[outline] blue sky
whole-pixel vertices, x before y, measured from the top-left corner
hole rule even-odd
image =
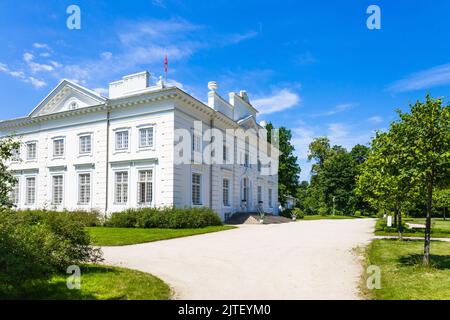
[[[313,137],[327,135],[335,143],[349,148],[358,143],[368,143],[375,130],[386,128],[395,117],[394,108],[406,109],[409,103],[424,97],[427,92],[435,96],[443,96],[447,103],[450,90],[450,49],[448,16],[450,12],[450,2],[445,0],[425,1],[349,1],[192,1],[170,0],[124,1],[4,1],[0,2],[0,94],[1,98],[0,119],[25,116],[63,77],[104,93],[110,81],[117,80],[126,74],[148,70],[156,77],[162,74],[164,55],[169,55],[169,79],[202,101],[206,100],[208,81],[215,80],[219,85],[219,92],[225,95],[230,91],[247,90],[254,104],[263,111],[259,118],[292,129],[304,180],[309,176],[310,165],[306,161],[307,146]],[[81,30],[69,30],[66,26],[66,7],[76,3],[81,9]],[[381,8],[381,30],[369,30],[366,26],[366,8],[374,3]]]

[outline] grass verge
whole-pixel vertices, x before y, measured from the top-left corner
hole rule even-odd
[[[431,245],[431,267],[425,269],[422,265],[423,249],[423,241],[400,240],[375,240],[368,247],[366,253],[366,268],[370,265],[374,265],[380,267],[381,271],[381,289],[368,290],[366,284],[367,275],[365,273],[361,286],[361,291],[369,298],[380,300],[445,300],[450,299],[450,243],[433,241]]]
[[[358,219],[369,218],[371,217],[359,216],[353,216],[335,215],[336,216],[330,215],[325,216],[321,215],[305,215],[303,219],[299,219],[298,221],[305,220],[330,220],[349,219]]]
[[[128,269],[107,266],[89,265],[83,265],[81,268],[81,281],[80,290],[74,289],[70,291],[67,287],[67,278],[69,275],[63,274],[54,276],[48,281],[36,281],[28,285],[18,293],[8,296],[0,298],[5,299],[49,300],[168,300],[171,296],[171,291],[168,285],[158,278],[150,274]]]
[[[435,238],[450,238],[450,220],[444,220],[441,218],[432,218],[431,236]],[[399,232],[395,232],[388,229],[389,231],[384,230],[384,219],[380,218],[377,222],[375,229],[375,235],[384,236],[397,236]],[[406,226],[404,230],[404,237],[424,237],[424,228],[410,228]],[[420,224],[425,225],[425,218],[404,218],[404,222],[415,224]]]
[[[139,228],[120,228],[98,227],[88,227],[87,229],[91,237],[92,244],[98,246],[119,246],[136,244],[156,241],[202,234],[227,230],[235,228],[234,226],[211,226],[203,228],[191,229],[167,229],[151,228],[147,229]]]

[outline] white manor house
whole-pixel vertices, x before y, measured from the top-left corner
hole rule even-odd
[[[213,208],[224,220],[237,212],[255,212],[260,208],[267,213],[278,214],[278,157],[276,148],[263,146],[266,138],[253,139],[246,135],[229,135],[227,130],[250,131],[258,132],[262,127],[256,120],[257,111],[250,103],[245,91],[229,93],[228,99],[222,98],[217,92],[217,83],[209,82],[208,103],[203,103],[177,87],[165,85],[162,79],[150,85],[150,74],[146,72],[125,76],[122,80],[109,83],[109,99],[66,79],[61,82],[25,117],[0,122],[0,137],[15,135],[21,142],[21,146],[8,165],[18,180],[11,193],[12,200],[18,209],[95,210],[107,213],[148,206],[203,206]],[[214,132],[222,133],[224,143],[214,147],[218,139]],[[188,155],[196,161],[182,161]],[[187,136],[179,133],[187,132]]]

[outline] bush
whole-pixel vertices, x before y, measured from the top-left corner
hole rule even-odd
[[[303,212],[300,208],[294,208],[292,214],[293,217],[294,215],[296,219],[304,219],[304,215],[305,216]]]
[[[27,282],[35,280],[45,280],[55,273],[65,271],[68,266],[77,265],[88,262],[97,262],[101,260],[101,251],[90,246],[90,238],[82,223],[77,221],[68,213],[61,213],[41,211],[37,212],[20,212],[5,210],[0,212],[0,294],[15,290],[20,290]]]
[[[320,207],[318,210],[318,214],[322,216],[324,216],[329,215],[329,211],[327,207]]]
[[[222,222],[218,215],[212,210],[208,208],[177,208],[167,207],[165,208],[153,208],[131,209],[121,212],[114,213],[105,221],[105,226],[111,227],[132,228],[170,228],[174,229],[193,228],[201,228],[209,226],[218,226],[222,225]]]
[[[96,211],[67,211],[57,212],[59,211],[43,210],[24,210],[17,212],[27,216],[34,221],[38,221],[42,219],[52,219],[56,216],[62,216],[66,219],[76,222],[80,224],[84,227],[88,227],[97,226],[101,225],[100,213]]]

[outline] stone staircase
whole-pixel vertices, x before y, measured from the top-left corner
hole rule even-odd
[[[236,213],[230,218],[225,221],[226,224],[236,225],[243,224],[261,224],[260,222],[260,218],[259,214],[255,213],[238,212],[240,213]],[[263,224],[274,224],[287,223],[292,222],[292,220],[284,217],[266,214],[264,218],[264,220]]]

